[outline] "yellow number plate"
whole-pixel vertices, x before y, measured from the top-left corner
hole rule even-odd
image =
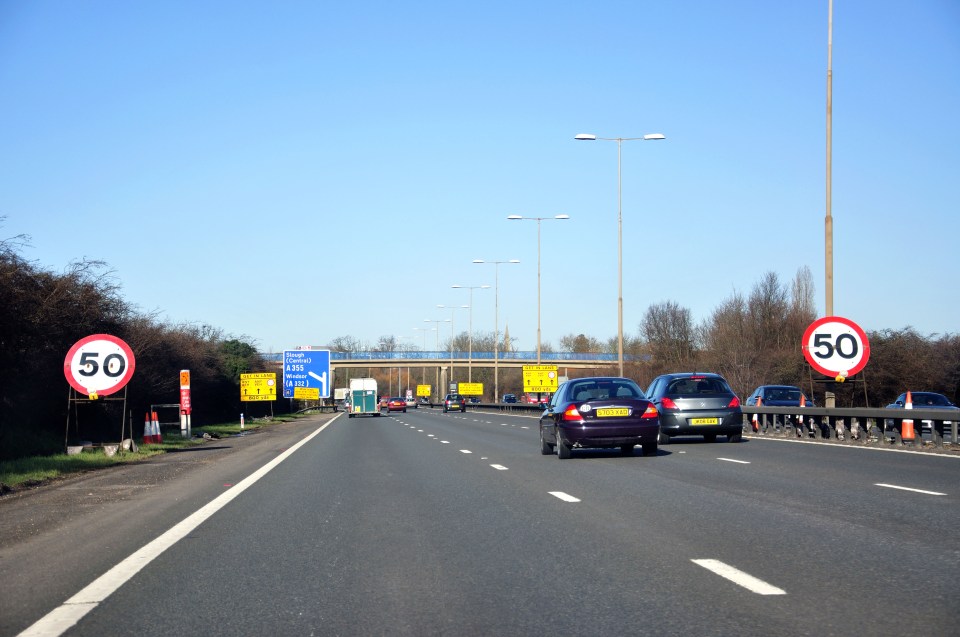
[[[625,417],[630,415],[630,410],[627,408],[601,408],[596,411],[598,417]]]
[[[690,420],[691,425],[714,425],[719,423],[719,418],[695,418]]]

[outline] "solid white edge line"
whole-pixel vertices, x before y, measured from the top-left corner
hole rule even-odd
[[[895,485],[883,483],[875,483],[875,486],[900,490],[928,495],[943,496],[948,495],[945,493],[937,492],[906,487]]]
[[[785,595],[786,591],[761,580],[721,561],[713,559],[691,559],[692,562],[756,594],[765,595]]]
[[[564,492],[556,491],[552,491],[548,493],[563,501],[573,503],[580,502],[581,500]]]
[[[163,552],[187,535],[264,476],[335,421],[338,415],[297,443],[174,526],[120,562],[42,618],[20,633],[18,637],[38,636],[54,637],[62,634],[74,625],[101,602],[118,589]]]
[[[744,435],[744,438],[754,441],[790,443],[795,444],[822,445],[831,448],[854,450],[898,453],[915,454],[960,460],[960,455],[936,453],[919,449],[913,449],[889,448],[855,444],[836,444],[808,439],[780,438],[752,435]]]

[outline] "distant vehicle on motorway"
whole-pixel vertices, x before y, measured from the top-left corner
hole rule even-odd
[[[550,395],[545,393],[538,395],[534,393],[526,393],[521,397],[520,402],[530,404],[537,404],[546,405],[549,401]]]
[[[405,413],[407,406],[405,398],[401,397],[390,397],[387,402],[387,408],[388,412],[400,411]]]
[[[957,419],[960,420],[960,408],[951,402],[945,395],[938,393],[920,391],[922,392],[911,392],[911,403],[913,408],[918,409],[934,409],[953,410],[958,412]],[[898,396],[893,403],[886,405],[886,408],[895,409],[904,409],[906,405],[906,391]],[[885,429],[889,430],[894,428],[896,422],[892,419],[885,419]],[[925,420],[920,424],[923,428],[930,429],[934,422],[930,420]],[[945,425],[952,424],[952,420],[944,421]]]
[[[688,372],[661,375],[652,381],[646,393],[650,400],[655,404],[660,415],[660,444],[667,444],[672,436],[702,435],[707,442],[715,442],[718,435],[726,435],[729,442],[739,442],[742,438],[743,418],[739,399],[722,376],[712,373]]]
[[[756,388],[746,400],[744,405],[753,406],[757,405],[757,399],[760,398],[762,406],[770,406],[774,407],[785,406],[800,406],[801,396],[804,396],[805,406],[814,407],[815,403],[811,398],[807,397],[799,387],[784,385],[763,385]]]
[[[619,377],[589,377],[573,379],[560,385],[539,420],[541,454],[548,455],[556,452],[559,459],[570,459],[574,448],[620,448],[622,454],[631,455],[636,445],[641,445],[643,455],[656,455],[660,425],[657,409],[633,380]]]
[[[502,396],[502,403],[517,403],[517,399],[516,395],[511,393],[507,393]]]
[[[447,394],[444,400],[443,411],[445,413],[449,411],[455,411],[466,412],[466,399],[460,394]]]
[[[418,408],[418,404],[416,400],[413,396],[406,396],[405,399],[406,406],[412,408]]]

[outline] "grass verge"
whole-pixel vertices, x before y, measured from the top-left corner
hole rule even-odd
[[[217,439],[239,434],[241,430],[240,421],[232,423],[225,423],[191,428],[194,438],[187,440],[175,435],[166,435],[160,444],[138,444],[138,452],[119,452],[113,456],[107,456],[101,448],[89,448],[76,455],[60,454],[30,457],[7,461],[0,461],[0,495],[14,489],[34,486],[72,474],[123,464],[133,463],[160,454],[204,443],[203,434],[208,434]],[[250,432],[271,424],[293,421],[301,416],[295,415],[285,415],[267,419],[258,419],[245,425],[242,431]]]

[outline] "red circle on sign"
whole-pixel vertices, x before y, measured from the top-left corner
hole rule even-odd
[[[131,349],[124,341],[114,336],[105,334],[95,334],[79,340],[68,352],[64,361],[64,373],[69,384],[80,393],[89,394],[109,395],[122,389],[129,381],[135,369],[135,358]]]
[[[850,377],[863,370],[870,358],[870,349],[868,339],[863,329],[850,319],[836,316],[818,318],[806,330],[802,339],[802,350],[805,358],[814,369],[827,376],[833,377],[839,375]]]

